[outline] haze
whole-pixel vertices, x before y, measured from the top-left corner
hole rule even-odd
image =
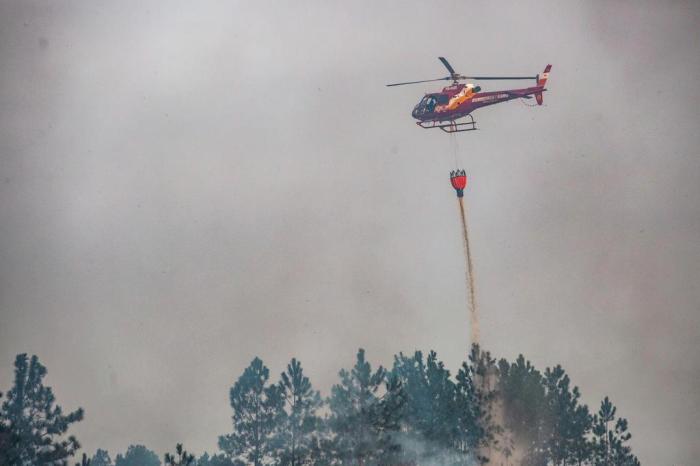
[[[184,2],[78,2],[2,1],[0,13],[0,391],[10,389],[15,353],[36,353],[49,370],[48,381],[64,409],[86,408],[86,418],[73,429],[87,452],[106,447],[113,457],[134,442],[164,453],[180,442],[196,453],[216,450],[216,437],[231,430],[228,390],[254,355],[262,358],[276,377],[292,357],[298,357],[324,395],[361,346],[373,363],[391,364],[395,352],[435,349],[454,372],[466,355],[469,334],[458,213],[448,174],[456,165],[448,135],[418,128],[409,115],[414,103],[441,83],[387,88],[385,83],[445,76],[437,57],[445,55],[462,74],[535,74],[553,63],[543,107],[530,108],[516,101],[475,112],[480,131],[458,135],[458,162],[469,173],[467,200],[483,345],[500,357],[524,355],[540,368],[562,363],[592,409],[608,394],[631,426],[633,450],[646,465],[691,465],[700,455],[700,359],[700,166],[698,143],[700,5],[696,2]],[[514,83],[481,83],[487,91]]]

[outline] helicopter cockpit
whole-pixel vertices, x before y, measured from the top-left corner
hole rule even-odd
[[[437,105],[446,105],[449,101],[449,97],[445,94],[429,94],[424,97],[414,108],[412,115],[416,117],[426,114],[433,113]]]

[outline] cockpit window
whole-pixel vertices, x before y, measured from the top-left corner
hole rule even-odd
[[[445,95],[439,94],[432,94],[430,95],[426,95],[419,103],[414,110],[414,114],[415,113],[419,115],[427,113],[434,113],[436,105],[443,105],[448,102],[449,98]]]
[[[437,103],[437,100],[432,96],[428,96],[425,101],[426,110],[429,112],[433,112],[435,107]]]

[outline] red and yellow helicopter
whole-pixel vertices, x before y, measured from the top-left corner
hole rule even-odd
[[[419,126],[426,129],[439,128],[448,133],[476,130],[476,123],[470,113],[479,108],[515,99],[531,99],[534,94],[538,105],[542,105],[546,82],[552,65],[547,65],[543,73],[535,76],[466,76],[456,73],[448,61],[443,57],[438,57],[449,72],[451,76],[435,79],[388,84],[386,86],[395,86],[437,81],[453,81],[451,85],[443,88],[441,92],[426,94],[420,102],[413,109],[412,116],[416,119]],[[535,79],[536,85],[532,87],[489,92],[482,92],[479,86],[471,83],[463,84],[459,82],[470,79],[479,81],[484,80],[518,80]],[[458,119],[469,117],[469,121],[456,122]]]

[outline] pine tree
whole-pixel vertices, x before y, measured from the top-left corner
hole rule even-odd
[[[606,395],[602,402],[599,410],[594,419],[594,426],[593,431],[595,435],[595,462],[596,466],[604,466],[611,465],[611,438],[614,433],[610,431],[609,426],[615,420],[616,409]]]
[[[628,432],[628,424],[626,419],[622,418],[616,418],[616,408],[606,395],[602,402],[599,410],[593,419],[593,430],[594,462],[595,466],[634,466],[639,464],[638,459],[631,453],[631,449],[626,443],[631,439],[631,433]]]
[[[91,462],[91,466],[112,466],[112,461],[109,454],[106,450],[98,449],[92,457]]]
[[[167,453],[164,456],[164,466],[193,466],[195,460],[193,455],[188,453],[180,442],[176,446],[176,452],[177,456]]]
[[[319,392],[314,390],[308,378],[304,375],[300,362],[293,358],[287,367],[287,371],[281,374],[281,379],[278,385],[280,395],[286,407],[276,426],[276,437],[277,457],[280,465],[298,466],[311,463],[312,455],[318,444],[321,427],[321,421],[317,414],[317,410],[321,407],[322,401]]]
[[[504,427],[513,435],[517,442],[526,446],[527,452],[524,461],[524,465],[545,465],[547,460],[546,441],[549,437],[551,429],[546,417],[547,407],[545,396],[545,388],[542,376],[529,361],[526,361],[523,355],[519,355],[515,363],[508,363],[505,359],[499,360],[499,373],[498,390],[500,399],[503,403]]]
[[[8,449],[2,453],[8,460],[8,465],[24,466],[59,465],[66,464],[69,458],[79,449],[80,445],[74,436],[64,437],[71,424],[82,420],[84,411],[80,408],[68,414],[63,414],[62,408],[55,404],[55,398],[51,388],[43,385],[42,381],[47,371],[35,355],[28,359],[27,354],[18,354],[15,361],[15,378],[13,387],[7,394],[6,399],[0,410],[0,422],[6,430],[3,441],[10,444]]]
[[[281,415],[283,402],[276,385],[268,386],[269,370],[260,359],[256,357],[230,390],[230,403],[233,410],[233,433],[219,437],[219,447],[229,456],[233,458],[255,466],[260,466],[269,461],[274,450],[273,434],[275,425]]]
[[[417,462],[424,452],[424,444],[423,437],[425,413],[429,404],[429,398],[425,374],[426,370],[423,352],[416,351],[412,357],[406,356],[402,353],[394,357],[394,363],[392,371],[392,375],[400,381],[403,389],[405,400],[402,411],[398,414],[400,425],[400,431],[398,438],[402,448],[397,462],[401,464],[409,464]]]
[[[431,350],[426,361],[419,350],[410,358],[401,354],[395,358],[392,374],[400,380],[405,398],[405,404],[401,418],[401,436],[405,451],[401,461],[412,461],[423,464],[429,461],[446,461],[448,457],[453,461],[455,456],[462,451],[459,424],[460,409],[464,408],[458,397],[458,390],[443,362],[439,361],[435,352]]]
[[[115,466],[160,466],[161,464],[157,454],[142,445],[130,445],[124,455],[118,454],[115,460]]]
[[[570,379],[559,365],[552,369],[546,368],[543,381],[546,389],[545,400],[547,408],[546,421],[549,427],[549,436],[546,441],[546,450],[548,459],[555,465],[573,464],[586,460],[588,456],[588,443],[586,438],[591,428],[591,418],[587,406],[578,404],[580,396],[578,387],[570,388]]]
[[[403,384],[399,377],[391,373],[386,373],[383,393],[380,398],[377,413],[377,420],[376,425],[380,433],[380,439],[379,446],[381,447],[379,456],[380,464],[396,464],[396,460],[401,457],[401,445],[399,442],[399,432],[401,428],[401,421],[406,405],[406,395]]]
[[[495,377],[497,373],[496,362],[489,352],[482,351],[476,343],[471,349],[468,359],[462,365],[456,376],[457,382],[458,420],[460,450],[482,463],[486,463],[490,459],[480,453],[489,446],[497,447],[495,437],[500,431],[500,427],[495,422],[493,416],[494,405],[496,401]]]
[[[360,349],[357,354],[356,364],[351,371],[341,370],[339,374],[341,381],[332,387],[332,393],[329,400],[330,414],[328,422],[334,436],[334,441],[330,446],[335,461],[341,464],[356,464],[360,466],[370,465],[391,454],[395,446],[391,442],[392,420],[384,417],[386,413],[380,393],[386,379],[386,370],[381,366],[373,372],[370,363],[366,361],[364,349]]]

